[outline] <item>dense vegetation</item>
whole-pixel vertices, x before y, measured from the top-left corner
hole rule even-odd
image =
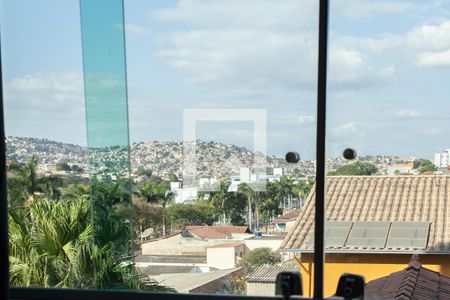
[[[418,170],[420,174],[422,174],[426,172],[430,172],[435,171],[437,170],[436,166],[429,160],[423,159],[416,159],[413,164],[413,168]]]
[[[108,183],[93,182],[90,187],[80,184],[67,184],[60,178],[38,176],[36,170],[36,161],[32,160],[26,164],[12,163],[8,169],[9,215],[10,279],[13,286],[32,286],[78,288],[135,289],[169,291],[173,290],[148,281],[141,277],[134,268],[132,261],[131,243],[133,235],[130,219],[132,212],[130,202],[129,182],[123,181]]]
[[[274,251],[270,248],[257,248],[247,253],[246,253],[242,260],[240,261],[240,265],[246,269],[247,273],[251,272],[255,269],[260,266],[270,266],[279,264],[282,262],[282,258],[279,253]]]
[[[351,164],[345,165],[339,167],[334,171],[327,172],[329,176],[358,176],[371,175],[376,173],[377,172],[377,168],[372,164],[367,162],[361,162],[357,161],[357,162]]]
[[[132,259],[133,253],[133,241],[139,241],[141,233],[148,228],[153,228],[153,238],[184,229],[186,225],[212,225],[216,223],[231,225],[246,225],[244,216],[250,211],[258,228],[261,221],[266,221],[282,212],[282,202],[288,197],[306,197],[313,182],[298,182],[289,177],[284,177],[278,182],[268,183],[266,191],[255,191],[250,185],[240,184],[238,191],[228,192],[230,182],[221,181],[219,191],[199,193],[199,199],[193,204],[174,204],[174,195],[170,191],[169,182],[152,175],[147,181],[134,187],[129,180],[121,179],[114,181],[91,181],[90,185],[72,181],[68,178],[55,176],[44,177],[38,176],[36,159],[32,159],[27,164],[11,163],[8,167],[9,221],[11,276],[11,284],[19,286],[33,286],[79,288],[138,289],[173,291],[171,289],[143,280],[134,267]],[[245,261],[249,269],[258,262],[252,256],[259,255],[250,253]],[[62,165],[58,167],[64,170],[68,166]],[[171,180],[178,180],[173,174]]]

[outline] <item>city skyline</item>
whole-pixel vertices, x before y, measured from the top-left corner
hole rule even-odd
[[[317,7],[315,1],[226,1],[191,1],[125,1],[125,23],[127,55],[130,133],[131,142],[151,140],[180,141],[183,133],[182,120],[183,110],[193,108],[240,108],[267,109],[267,154],[281,156],[288,151],[298,151],[304,159],[315,159],[315,128],[317,28]],[[428,158],[450,146],[450,124],[446,113],[450,108],[445,82],[450,72],[450,1],[368,1],[340,0],[331,5],[328,128],[328,152],[330,157],[337,157],[347,146],[356,149],[360,155],[373,154],[387,154]],[[2,1],[2,46],[7,135],[43,137],[64,142],[86,145],[78,1],[40,1]],[[252,126],[246,123],[209,122],[199,126],[198,139],[211,139],[252,149]]]

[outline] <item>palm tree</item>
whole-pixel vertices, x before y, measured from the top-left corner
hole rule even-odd
[[[37,177],[36,170],[37,162],[34,156],[29,162],[25,164],[14,162],[9,166],[7,171],[8,181],[8,190],[10,198],[10,207],[22,207],[26,203],[28,199],[33,198],[34,194],[38,189],[37,184]]]
[[[55,176],[49,176],[47,177],[43,177],[38,179],[38,184],[39,190],[43,193],[48,197],[52,199],[60,199],[61,195],[61,190],[64,185],[64,183],[61,177]]]
[[[210,190],[204,186],[202,191],[198,194],[199,199],[204,199],[206,195],[209,202],[221,213],[222,217],[222,221],[223,225],[227,225],[229,223],[230,215],[229,215],[231,207],[227,204],[232,201],[235,200],[234,193],[228,191],[230,183],[222,180],[213,186],[212,185]],[[212,187],[216,187],[220,187],[217,190]]]
[[[72,199],[76,199],[80,197],[89,197],[90,190],[88,185],[84,184],[73,184],[63,190],[61,197],[64,199],[68,199],[68,200]]]
[[[118,250],[123,242],[118,235],[105,238],[110,240],[100,246],[94,241],[89,199],[85,197],[80,197],[69,201],[57,201],[46,198],[31,203],[29,207],[9,211],[9,229],[10,279],[11,285],[71,288],[88,288],[143,289],[157,291],[173,291],[173,289],[143,282],[142,278],[134,269],[130,256],[125,256]],[[111,226],[108,222],[105,226]]]
[[[248,225],[250,229],[251,231],[252,229],[252,203],[254,203],[255,199],[255,194],[252,188],[249,184],[245,183],[241,183],[238,188],[238,192],[242,194],[247,198],[248,206]]]
[[[10,197],[10,207],[19,207],[30,204],[38,194],[43,194],[52,199],[59,199],[61,195],[61,189],[64,184],[62,178],[55,176],[43,177],[39,177],[37,173],[37,159],[33,156],[27,163],[23,164],[15,162],[8,167],[8,189]]]
[[[173,201],[174,194],[170,190],[170,188],[167,182],[161,182],[159,183],[155,181],[149,181],[142,187],[138,193],[142,197],[146,199],[148,203],[159,204],[163,209],[163,222],[162,226],[163,236],[166,237],[166,205]]]
[[[288,200],[288,208],[292,207],[291,206],[291,199],[293,192],[294,183],[292,178],[288,176],[282,176],[279,181],[275,182],[275,193],[274,198],[283,203],[283,209],[284,211],[286,207],[285,203],[287,198]]]
[[[21,210],[11,210],[9,222],[9,243],[11,267],[11,284],[28,286],[33,285],[48,287],[65,287],[69,286],[76,287],[76,282],[80,280],[85,283],[87,279],[76,278],[81,274],[89,276],[93,274],[86,274],[86,268],[90,265],[82,263],[80,259],[89,257],[89,246],[92,230],[90,223],[90,213],[87,199],[81,199],[69,203],[57,202],[44,198],[30,204],[30,206]]]

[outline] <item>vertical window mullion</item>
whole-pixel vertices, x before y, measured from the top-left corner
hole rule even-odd
[[[319,24],[318,71],[317,110],[316,155],[316,195],[314,245],[314,299],[323,299],[324,275],[324,235],[325,209],[326,151],[325,142],[326,144],[326,100],[327,78],[327,53],[328,31],[328,12],[329,4],[328,0],[320,0],[319,17]]]

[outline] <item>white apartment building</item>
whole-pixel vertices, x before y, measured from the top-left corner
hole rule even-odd
[[[444,152],[440,153],[435,153],[435,165],[439,168],[447,168],[450,164],[450,149],[446,149]]]
[[[175,204],[184,203],[192,203],[196,201],[198,193],[198,188],[196,187],[183,187],[182,182],[170,182],[170,188],[171,190],[174,194],[174,200]]]
[[[237,192],[239,184],[244,183],[257,183],[266,181],[269,182],[279,181],[283,174],[283,168],[273,168],[273,174],[252,174],[250,168],[240,168],[239,175],[235,176],[230,176],[231,184],[228,190],[230,192]]]

